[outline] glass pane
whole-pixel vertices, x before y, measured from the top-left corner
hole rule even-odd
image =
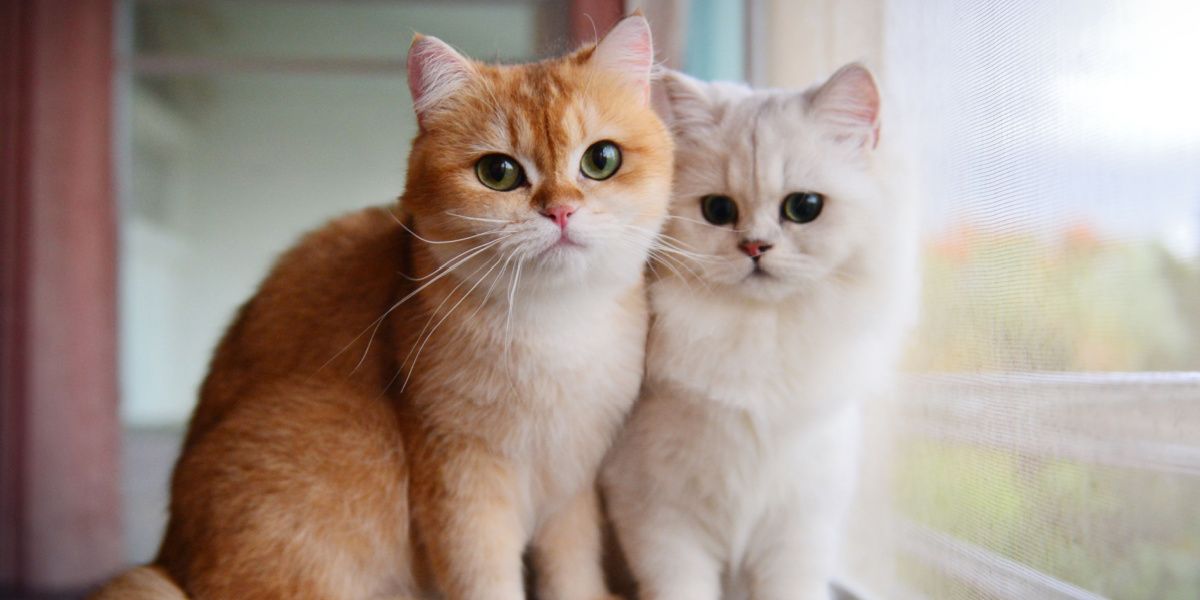
[[[889,2],[886,73],[894,108],[883,128],[912,135],[903,142],[922,175],[927,206],[924,318],[910,366],[919,371],[1124,371],[1200,369],[1200,114],[1200,85],[1189,75],[1200,52],[1200,39],[1185,25],[1200,17],[1195,2],[1012,2],[999,9],[991,2],[907,2]]]
[[[1132,599],[1195,598],[1200,591],[1200,551],[1194,544],[1200,537],[1200,518],[1195,509],[1195,500],[1200,497],[1200,479],[1142,470],[1108,468],[1072,461],[1039,458],[963,444],[920,442],[907,446],[897,478],[905,483],[899,493],[899,507],[917,522],[1033,568],[1058,579],[1111,598]],[[950,593],[945,586],[956,586],[955,579],[944,570],[915,566],[900,570],[913,586],[932,591],[942,589],[946,598],[974,598],[966,592]]]
[[[1184,0],[1025,2],[888,0],[885,4],[882,78],[889,93],[882,127],[917,174],[925,206],[922,319],[907,367],[914,372],[895,407],[880,408],[883,435],[900,436],[895,448],[871,439],[888,475],[864,483],[874,491],[876,531],[859,531],[858,546],[877,547],[882,527],[891,527],[895,545],[884,551],[899,580],[919,597],[987,599],[1036,597],[1193,598],[1200,596],[1200,522],[1195,507],[1200,494],[1200,403],[1196,373],[1147,373],[1152,371],[1200,371],[1200,113],[1200,85],[1190,76],[1200,44],[1190,25],[1200,18],[1200,5]],[[1041,585],[1079,591],[1052,595]]]

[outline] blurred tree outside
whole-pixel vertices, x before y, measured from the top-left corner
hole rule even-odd
[[[923,315],[905,368],[919,373],[1200,371],[1200,263],[1172,254],[1159,240],[1108,240],[1081,222],[1053,234],[961,226],[936,239],[924,249]],[[950,442],[909,439],[901,447],[894,487],[900,510],[918,523],[952,535],[1086,589],[1117,599],[1192,600],[1200,597],[1200,513],[1194,502],[1200,495],[1200,481],[1189,476],[1096,466]],[[898,567],[911,584],[940,597],[986,597],[933,568],[902,559]]]

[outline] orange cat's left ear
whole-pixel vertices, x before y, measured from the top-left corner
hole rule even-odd
[[[440,108],[475,75],[475,69],[471,62],[447,44],[434,37],[415,34],[410,48],[407,61],[408,80],[419,125],[424,129],[431,114]]]
[[[618,22],[599,43],[590,58],[590,62],[594,67],[612,72],[620,76],[639,91],[644,102],[648,102],[650,95],[650,80],[654,54],[650,26],[646,19],[640,14],[634,14]]]

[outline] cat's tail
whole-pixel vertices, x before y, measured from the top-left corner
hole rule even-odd
[[[188,600],[186,595],[164,570],[156,566],[141,566],[125,572],[111,581],[92,596],[89,600]]]

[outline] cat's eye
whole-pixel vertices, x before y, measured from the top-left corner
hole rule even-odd
[[[605,140],[591,145],[583,154],[580,164],[580,170],[587,177],[596,180],[602,180],[607,179],[617,172],[621,164],[622,159],[620,150],[615,143]]]
[[[502,154],[490,154],[481,158],[476,164],[475,170],[478,180],[487,187],[497,191],[511,191],[524,183],[524,174],[522,169],[514,158]]]
[[[732,198],[722,195],[708,195],[701,198],[701,208],[704,218],[711,223],[718,225],[723,225],[735,222],[738,216],[738,212],[736,203]]]
[[[783,218],[796,223],[808,223],[817,219],[823,208],[824,198],[821,194],[810,192],[796,192],[787,195],[782,202],[781,211]]]

